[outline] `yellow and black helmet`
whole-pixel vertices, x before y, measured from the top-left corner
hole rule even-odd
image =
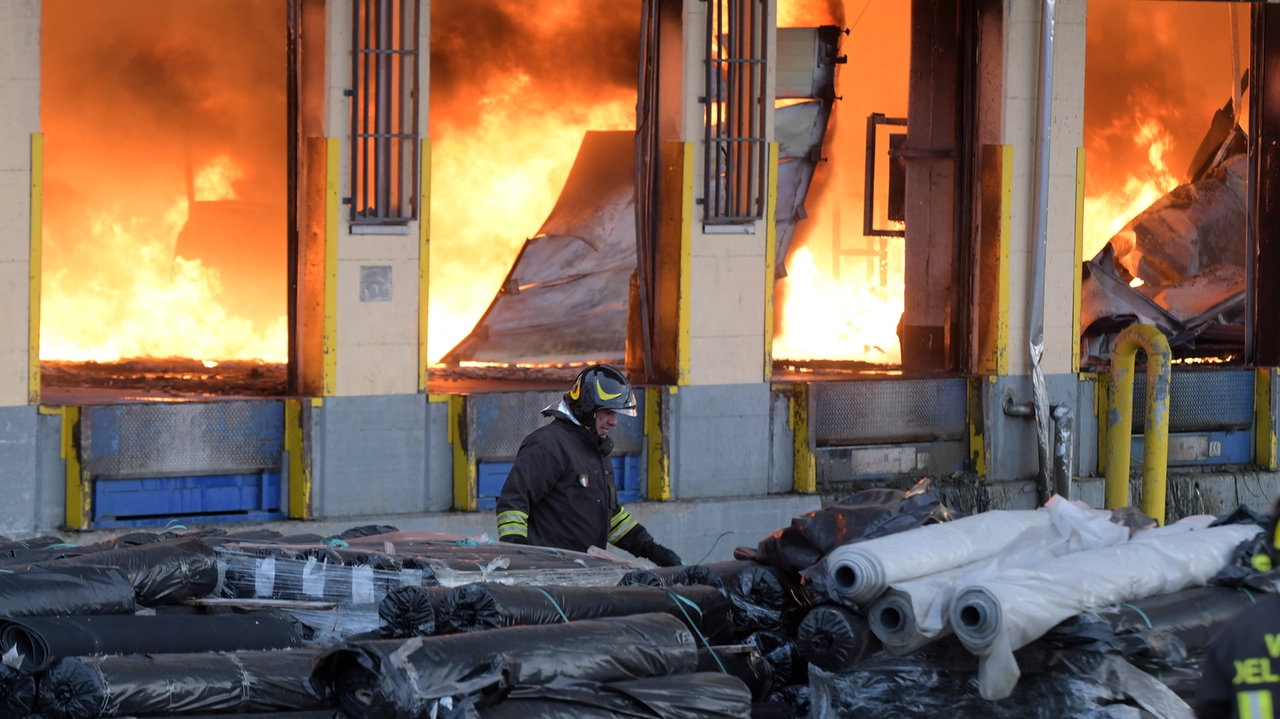
[[[589,365],[579,374],[569,392],[564,395],[564,401],[576,419],[585,425],[590,423],[598,410],[607,409],[626,415],[635,416],[636,401],[631,386],[623,373],[611,365]]]

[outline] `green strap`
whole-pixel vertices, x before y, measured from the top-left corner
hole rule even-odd
[[[673,601],[683,614],[689,626],[702,642],[724,674],[730,674],[727,670],[717,654],[707,639],[699,629],[686,610],[684,605],[687,604],[696,610],[701,618],[702,615],[701,608],[694,602],[669,590],[663,590]]]
[[[1256,604],[1256,599],[1252,593],[1247,588],[1243,587],[1239,587],[1240,591],[1244,592],[1248,597],[1252,603]]]
[[[570,621],[566,614],[552,595],[541,587],[533,587],[542,593],[548,599],[559,614],[564,622],[567,623]]]
[[[1121,606],[1130,608],[1139,614],[1146,624],[1148,629],[1152,629],[1153,625],[1146,613],[1142,610],[1134,605],[1129,603],[1126,603]]]

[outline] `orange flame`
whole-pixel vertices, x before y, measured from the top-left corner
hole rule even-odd
[[[1127,173],[1123,181],[1110,184],[1113,189],[1086,196],[1084,208],[1084,238],[1083,257],[1087,260],[1093,257],[1131,220],[1164,195],[1179,185],[1180,181],[1167,167],[1165,156],[1173,147],[1173,139],[1158,120],[1150,119],[1141,123],[1133,138],[1134,146],[1145,150],[1150,165]]]
[[[219,201],[240,199],[232,184],[244,177],[244,172],[229,156],[223,155],[213,160],[208,166],[197,172],[194,178],[194,195],[196,201]]]

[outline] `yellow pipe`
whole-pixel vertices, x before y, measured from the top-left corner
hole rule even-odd
[[[1111,369],[1108,410],[1106,415],[1108,452],[1105,492],[1107,508],[1117,508],[1129,505],[1129,474],[1133,403],[1133,390],[1136,352],[1141,349],[1147,352],[1147,406],[1144,430],[1144,455],[1142,477],[1142,511],[1163,525],[1166,511],[1166,478],[1168,450],[1169,392],[1171,368],[1171,353],[1167,340],[1158,329],[1150,325],[1131,325],[1120,333],[1111,352]]]

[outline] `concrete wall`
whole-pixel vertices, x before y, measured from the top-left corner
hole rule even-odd
[[[1084,72],[1086,0],[1058,0],[1055,33],[1054,84],[1045,293],[1045,327],[1046,343],[1043,368],[1046,375],[1072,372],[1074,312],[1074,288],[1080,271],[1075,264],[1076,155],[1083,142]],[[1040,0],[1010,0],[1006,3],[1003,92],[1002,143],[1013,146],[1014,161],[1010,261],[1010,374],[1030,373],[1029,333],[1032,275],[1039,96],[1041,5]]]
[[[337,319],[337,394],[341,396],[409,394],[418,391],[418,294],[419,223],[415,221],[396,228],[402,235],[354,235],[349,221],[349,207],[343,206],[339,209]],[[341,165],[341,197],[350,197],[350,101],[343,92],[351,87],[351,36],[352,0],[329,0],[327,7],[327,43],[325,136],[342,138]],[[419,133],[426,138],[428,131],[430,0],[421,9],[420,49]],[[361,268],[391,268],[392,294],[390,301],[361,301],[360,288]]]
[[[668,395],[670,424],[663,436],[670,442],[672,496],[677,499],[724,497],[762,496],[769,494],[771,457],[770,424],[770,388],[767,383],[689,386],[680,388],[677,394]]]
[[[709,234],[704,231],[701,205],[695,205],[689,268],[691,294],[689,327],[680,330],[689,334],[689,384],[710,385],[758,383],[767,380],[765,337],[765,293],[767,280],[766,259],[769,238],[763,219],[737,227],[739,234]],[[684,65],[681,139],[695,144],[694,198],[704,197],[704,104],[697,99],[706,96],[705,41],[708,4],[702,0],[685,0],[683,23]],[[769,63],[765,107],[774,106],[775,65]],[[771,30],[770,47],[776,45],[776,8],[770,3],[771,16],[767,21]],[[766,113],[766,138],[773,139],[773,113]]]
[[[0,4],[0,219],[0,320],[0,406],[26,405],[28,401],[30,231],[31,169],[31,134],[40,132],[40,26],[41,0],[6,0]]]
[[[312,510],[315,517],[329,517],[391,513],[421,513],[440,506],[439,486],[427,482],[427,401],[420,395],[333,397],[311,410]],[[447,504],[453,504],[450,490]]]

